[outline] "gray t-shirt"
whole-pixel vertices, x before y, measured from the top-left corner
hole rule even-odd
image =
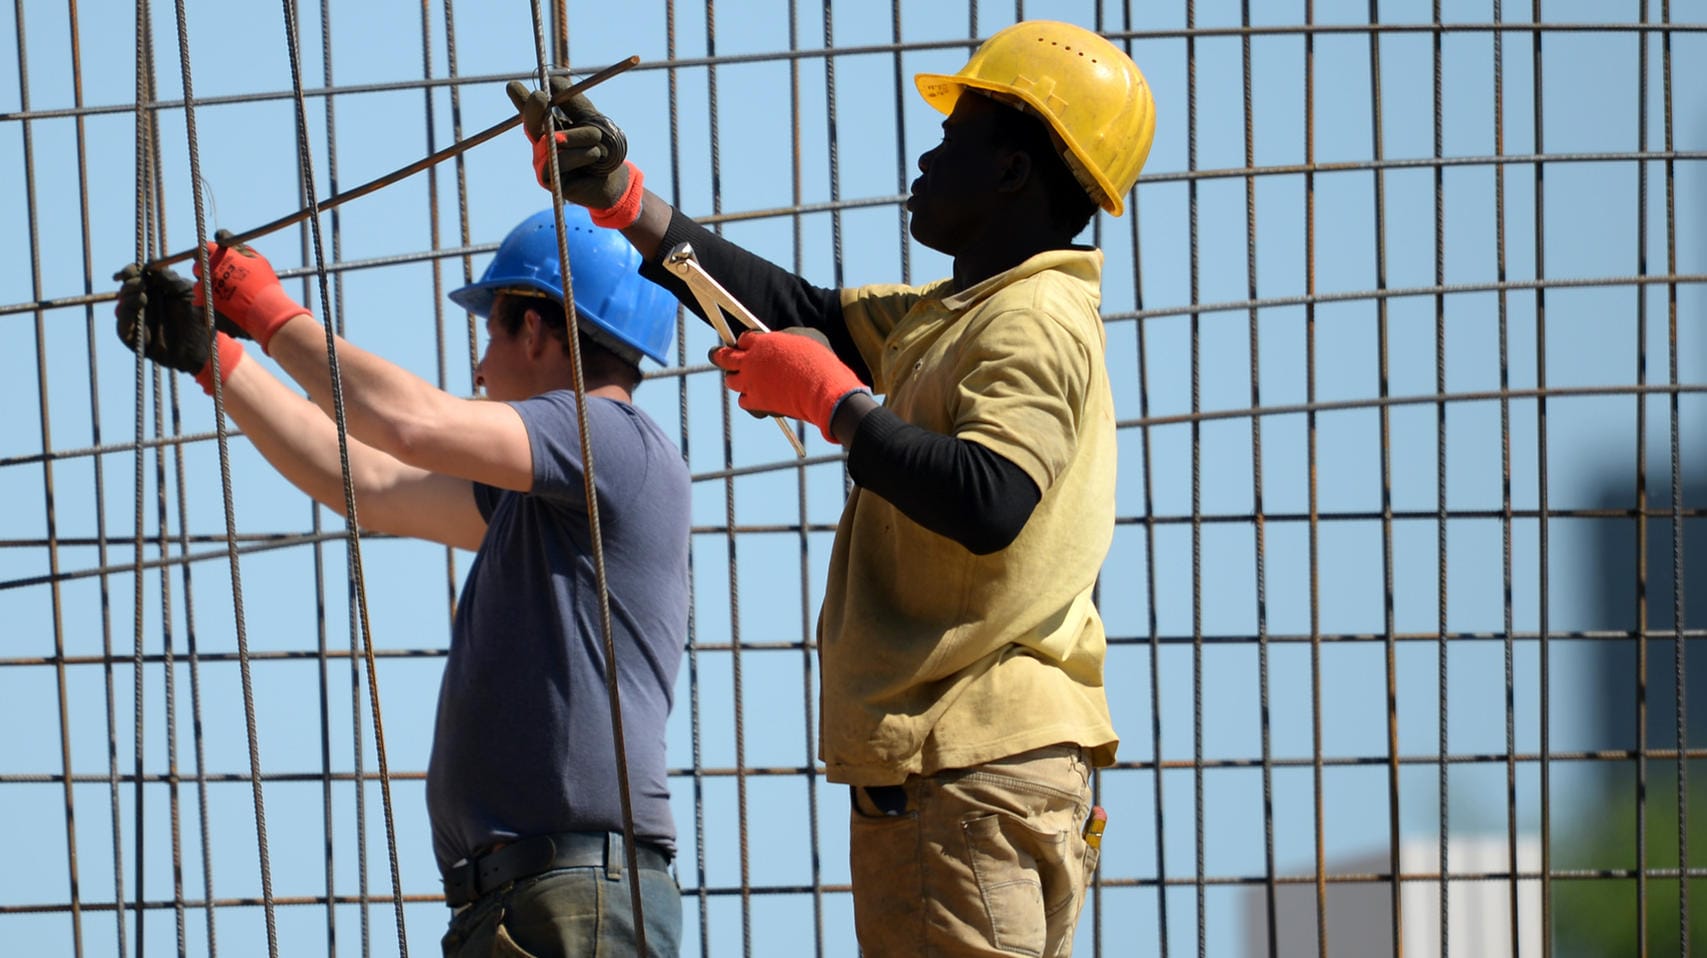
[[[474,496],[489,525],[458,602],[440,694],[433,747],[427,775],[427,798],[437,860],[442,871],[498,842],[541,833],[622,830],[597,583],[590,547],[575,395],[561,389],[512,404],[526,424],[533,456],[534,488],[525,494],[474,484]],[[636,836],[673,850],[675,834],[666,775],[665,728],[686,636],[690,479],[678,449],[642,411],[624,402],[593,398],[588,410]]]

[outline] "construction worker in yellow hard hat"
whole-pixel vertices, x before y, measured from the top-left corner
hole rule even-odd
[[[923,286],[818,287],[712,234],[645,189],[616,126],[583,97],[570,101],[547,138],[548,91],[510,90],[533,144],[535,178],[592,210],[592,221],[623,232],[645,259],[640,271],[699,312],[696,297],[660,261],[685,241],[720,285],[778,332],[745,334],[712,356],[745,410],[801,418],[844,447],[854,482],[835,536],[819,623],[821,698],[820,752],[829,780],[851,785],[850,854],[857,935],[866,956],[1069,954],[1087,880],[1095,870],[1103,812],[1092,807],[1090,769],[1114,762],[1117,743],[1103,689],[1104,632],[1091,592],[1113,534],[1116,440],[1099,308],[1102,253],[1074,243],[1099,206],[1118,216],[1148,153],[1154,130],[1153,98],[1136,64],[1104,38],[1071,24],[1031,20],[994,34],[955,76],[923,74],[916,81],[927,102],[945,114],[942,142],[922,155],[907,204],[914,238],[953,257],[952,276]],[[552,185],[546,172],[555,152],[560,179]]]

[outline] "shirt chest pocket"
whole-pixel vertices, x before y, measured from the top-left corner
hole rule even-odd
[[[895,413],[910,423],[940,433],[951,433],[954,425],[954,402],[957,391],[952,336],[943,335],[951,327],[945,322],[914,330],[892,338],[885,348],[884,371],[889,387],[886,404]]]

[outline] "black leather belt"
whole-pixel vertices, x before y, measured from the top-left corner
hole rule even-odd
[[[447,906],[458,908],[493,890],[513,882],[552,870],[579,867],[604,867],[612,880],[620,879],[626,860],[621,833],[573,832],[524,837],[450,869],[443,878]],[[636,846],[638,864],[641,869],[668,870],[672,856],[658,845],[642,842]]]

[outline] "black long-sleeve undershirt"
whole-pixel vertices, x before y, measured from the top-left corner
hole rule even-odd
[[[870,411],[861,422],[848,452],[848,471],[857,484],[891,503],[910,519],[982,556],[1002,549],[1017,537],[1042,496],[1030,477],[1012,461],[977,443],[933,432],[908,423],[884,407]],[[846,327],[837,290],[818,287],[716,235],[675,210],[654,258],[641,265],[641,275],[669,290],[694,313],[705,319],[691,290],[661,264],[661,258],[682,241],[691,244],[700,263],[732,295],[772,327],[805,326],[825,334],[838,358],[852,369],[863,382],[872,383],[872,375]]]

